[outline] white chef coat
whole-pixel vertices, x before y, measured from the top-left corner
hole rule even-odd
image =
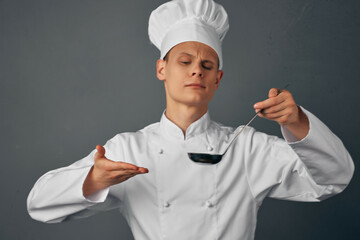
[[[207,113],[189,126],[185,134],[163,114],[160,122],[152,124],[137,132],[118,134],[105,144],[106,157],[112,160],[127,162],[148,168],[149,174],[139,175],[117,185],[101,190],[87,198],[83,198],[82,185],[93,163],[96,149],[86,157],[69,166],[48,172],[39,179],[28,196],[28,212],[34,219],[46,222],[56,222],[89,216],[97,212],[117,208],[124,215],[136,239],[169,240],[186,239],[253,239],[255,230],[258,210],[265,197],[299,201],[319,201],[342,191],[350,181],[354,170],[352,159],[339,138],[332,133],[321,121],[308,111],[301,107],[310,120],[310,131],[304,139],[297,141],[285,127],[281,129],[286,140],[255,131],[253,127],[247,127],[229,149],[221,162],[215,165],[201,165],[193,162],[187,157],[187,152],[221,153],[234,135],[233,129],[212,121]]]

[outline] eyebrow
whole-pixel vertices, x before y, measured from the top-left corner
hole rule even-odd
[[[193,57],[193,55],[189,53],[185,52],[181,52],[180,54],[184,54],[189,56],[192,57]]]
[[[179,55],[183,54],[189,56],[189,57],[193,57],[195,56],[191,54],[186,52],[181,52]],[[207,62],[213,64],[214,64],[214,62],[208,59],[206,59],[201,62]]]

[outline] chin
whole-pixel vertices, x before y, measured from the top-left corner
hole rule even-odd
[[[186,105],[196,107],[207,106],[209,103],[211,99],[211,96],[209,99],[209,96],[202,94],[198,94],[190,93],[192,94],[184,93],[182,94],[177,94],[177,96],[173,96],[173,101]]]
[[[209,101],[202,98],[200,99],[193,99],[185,101],[183,103],[190,106],[198,107],[206,105],[208,105]]]

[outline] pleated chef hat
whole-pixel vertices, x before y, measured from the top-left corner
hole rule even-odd
[[[225,36],[229,28],[227,13],[223,7],[212,0],[173,0],[163,4],[153,11],[150,16],[148,30],[150,41],[160,50],[161,58],[162,60],[171,48],[180,43],[190,41],[195,41],[203,43],[209,46],[215,50],[219,59],[219,68],[222,69],[223,64],[221,47],[221,43]]]

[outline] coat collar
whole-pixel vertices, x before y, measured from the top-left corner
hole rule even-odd
[[[199,136],[201,134],[205,133],[208,129],[210,125],[211,122],[209,113],[207,112],[200,118],[194,122],[187,128],[185,136],[180,128],[166,117],[165,112],[167,110],[164,110],[160,122],[160,127],[163,133],[171,137],[181,140],[185,140],[195,136]]]

